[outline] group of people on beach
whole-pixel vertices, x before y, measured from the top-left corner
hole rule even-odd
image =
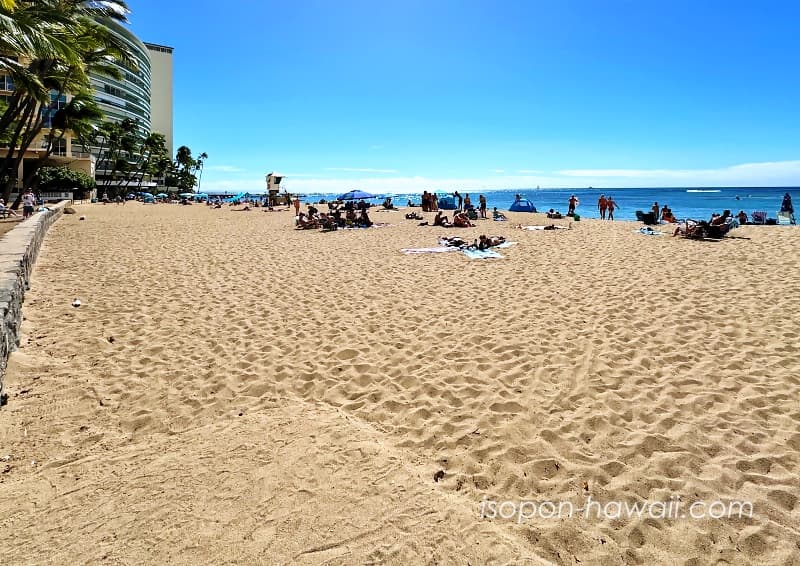
[[[434,218],[433,225],[435,226],[450,227],[474,227],[467,213],[465,212],[456,212],[454,213],[452,222],[449,221],[447,216],[444,216],[442,211],[438,211]]]
[[[670,208],[666,204],[659,208],[659,204],[656,200],[653,205],[651,209],[653,216],[655,222],[676,223],[677,221]]]
[[[373,222],[370,218],[368,212],[369,206],[363,200],[356,203],[348,201],[342,206],[336,202],[328,203],[328,213],[321,212],[314,206],[309,203],[307,213],[299,212],[299,198],[295,203],[296,217],[295,222],[297,229],[316,229],[320,228],[324,231],[333,231],[339,228],[367,228],[373,226]]]
[[[35,211],[37,203],[37,198],[32,189],[27,189],[22,195],[20,200],[23,208],[22,218],[26,219],[33,215]],[[6,218],[9,217],[19,217],[16,211],[6,204],[4,199],[0,198],[0,217]]]
[[[454,191],[452,194],[454,208],[457,213],[465,212],[470,219],[487,218],[487,199],[482,193],[479,196],[477,209],[473,204],[469,194],[462,196],[458,191]],[[439,212],[439,198],[436,193],[430,193],[424,190],[421,196],[421,206],[422,212]],[[413,206],[412,200],[408,200],[408,206]]]
[[[606,220],[614,221],[614,211],[619,207],[610,195],[601,194],[597,204],[601,220]]]

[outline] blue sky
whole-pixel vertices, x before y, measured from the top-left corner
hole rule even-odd
[[[478,188],[757,185],[800,185],[800,33],[800,3],[791,1],[579,0],[411,0],[179,1],[129,0],[131,28],[143,40],[175,47],[175,143],[208,154],[202,188],[254,189],[263,187],[266,171],[286,173],[289,191],[337,191],[354,187],[381,192],[430,189]]]

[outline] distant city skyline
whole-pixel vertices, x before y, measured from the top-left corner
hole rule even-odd
[[[262,190],[266,173],[274,170],[286,175],[286,189],[297,192],[337,192],[355,187],[375,192],[544,187],[800,186],[800,113],[796,101],[800,78],[794,71],[800,48],[794,28],[800,9],[794,2],[612,2],[567,1],[555,3],[521,2],[391,0],[374,4],[360,1],[226,2],[224,10],[206,0],[162,4],[131,0],[131,28],[141,39],[174,46],[175,146],[187,145],[196,153],[207,152],[202,189]]]

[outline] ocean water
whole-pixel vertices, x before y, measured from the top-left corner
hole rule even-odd
[[[618,206],[614,217],[619,220],[635,220],[636,210],[649,211],[655,201],[660,207],[669,206],[677,218],[708,219],[712,213],[730,209],[734,215],[743,209],[750,217],[753,211],[766,211],[769,218],[776,217],[785,193],[789,193],[795,206],[800,205],[800,187],[725,188],[720,187],[707,189],[667,188],[571,189],[528,189],[488,190],[481,192],[458,191],[463,195],[470,194],[473,204],[477,206],[479,194],[486,195],[489,210],[496,206],[500,210],[508,210],[517,193],[534,203],[539,212],[546,212],[551,208],[566,214],[570,195],[575,194],[580,202],[576,211],[583,218],[599,218],[597,202],[600,195],[612,196]],[[420,201],[420,193],[399,192],[386,194],[371,202],[380,203],[385,196],[392,196],[396,206],[405,206],[409,198],[418,205]],[[330,199],[332,195],[308,194],[306,200]]]

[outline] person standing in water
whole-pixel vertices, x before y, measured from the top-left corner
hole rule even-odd
[[[574,215],[575,211],[576,208],[579,203],[578,199],[577,198],[574,194],[572,194],[568,202],[568,209],[567,216],[569,216]]]
[[[613,221],[614,219],[614,212],[617,207],[616,203],[610,195],[606,200],[607,207],[608,213],[608,220]]]
[[[601,194],[598,200],[598,207],[600,214],[601,220],[605,220],[606,216],[607,206],[607,200],[604,194]]]

